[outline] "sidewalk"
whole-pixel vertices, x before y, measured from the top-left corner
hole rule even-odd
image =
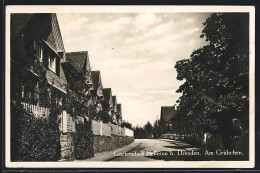
[[[135,140],[130,144],[121,148],[118,148],[112,151],[108,151],[100,153],[95,154],[95,156],[91,158],[84,160],[73,160],[77,162],[82,161],[105,161],[110,160],[116,157],[114,154],[115,151],[120,152],[118,153],[124,152],[128,152],[134,148],[135,148],[141,144],[141,142],[138,142]]]

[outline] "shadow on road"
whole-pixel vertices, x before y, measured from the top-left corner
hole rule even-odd
[[[164,148],[171,148],[174,150],[168,151],[159,151],[150,156],[145,156],[148,158],[157,160],[170,161],[231,161],[244,160],[248,160],[248,156],[244,155],[216,155],[215,151],[213,151],[214,155],[209,155],[205,154],[207,150],[204,147],[200,148],[195,148],[189,144],[179,141],[167,140],[167,142],[171,145],[165,145]]]
[[[163,146],[167,148],[180,149],[184,149],[188,147],[192,147],[187,145],[188,146],[174,146],[168,145],[170,146]]]

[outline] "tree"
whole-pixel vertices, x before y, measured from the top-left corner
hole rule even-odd
[[[127,128],[132,130],[133,128],[132,129],[132,124],[126,121],[123,121],[122,125]]]
[[[151,133],[151,132],[153,128],[150,122],[148,121],[144,126],[145,131],[149,133]]]
[[[139,127],[137,126],[134,130],[134,137],[135,139],[139,139],[146,138],[145,130],[141,127]]]
[[[225,13],[221,14],[213,14],[203,23],[204,28],[200,37],[205,39],[209,44],[193,51],[189,59],[180,60],[176,63],[175,67],[177,71],[177,79],[185,81],[176,92],[183,94],[178,100],[179,106],[179,112],[175,118],[183,122],[183,128],[190,133],[204,133],[202,132],[218,133],[222,134],[224,147],[229,146],[234,132],[232,125],[234,119],[238,119],[242,123],[241,127],[248,135],[249,99],[249,41],[248,34],[249,18],[248,14],[231,14]]]
[[[155,138],[159,138],[161,136],[161,132],[160,128],[159,123],[160,120],[158,120],[154,121],[154,123],[152,133],[154,137]]]
[[[143,129],[145,130],[145,131],[147,138],[151,138],[153,127],[149,121],[144,125]]]

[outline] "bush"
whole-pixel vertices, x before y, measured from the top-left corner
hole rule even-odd
[[[76,125],[76,131],[73,135],[74,147],[74,154],[77,160],[81,160],[89,158],[94,156],[94,150],[93,146],[94,140],[94,136],[92,130],[92,124],[91,120],[86,122],[84,123],[86,124],[81,123],[81,122]]]
[[[112,122],[112,118],[111,117],[106,111],[102,110],[98,112],[97,115],[98,116],[100,120],[102,120],[103,123],[107,123]]]
[[[122,126],[123,126],[129,129],[133,130],[132,125],[131,123],[124,121],[123,120]]]
[[[11,105],[11,160],[14,161],[58,161],[60,158],[60,146],[59,131],[57,121],[54,121],[54,119],[46,118],[37,118],[30,112],[24,109],[20,103],[16,103]]]

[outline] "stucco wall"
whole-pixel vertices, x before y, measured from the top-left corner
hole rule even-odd
[[[94,153],[99,153],[101,152],[114,150],[114,149],[122,147],[131,143],[135,140],[134,139],[133,137],[115,136],[94,136]]]

